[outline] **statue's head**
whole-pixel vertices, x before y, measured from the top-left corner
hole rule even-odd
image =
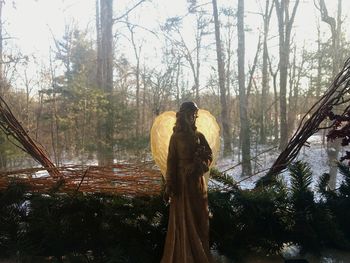
[[[196,130],[195,122],[197,117],[198,110],[199,110],[198,106],[194,102],[190,101],[187,101],[182,103],[179,110],[176,114],[176,119],[177,117],[176,123],[174,129],[174,131],[191,131],[191,132]]]
[[[197,112],[199,108],[198,107],[195,102],[189,101],[185,101],[187,102],[183,102],[180,107],[179,112],[188,112],[190,113]]]

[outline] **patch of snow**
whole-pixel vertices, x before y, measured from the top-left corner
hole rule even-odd
[[[226,174],[232,177],[238,184],[241,189],[253,189],[257,180],[266,174],[280,153],[276,148],[270,151],[262,153],[272,147],[270,146],[264,146],[260,145],[256,147],[256,153],[252,151],[251,155],[252,157],[257,156],[256,159],[252,160],[253,173],[253,177],[241,177],[241,166],[239,163],[237,155],[224,158],[219,158],[216,165],[217,169],[222,172],[227,170]],[[297,157],[294,161],[300,160],[308,163],[313,174],[312,189],[315,189],[322,174],[329,172],[329,166],[326,148],[322,143],[322,134],[315,134],[309,138],[307,146],[302,147]],[[279,176],[288,186],[290,182],[289,171],[285,169]],[[337,179],[337,187],[342,183],[343,178],[338,172]],[[234,151],[238,153],[238,150]],[[235,167],[232,169],[228,168]]]
[[[293,244],[284,244],[283,248],[282,249],[281,253],[284,259],[285,258],[292,258],[300,255],[301,247],[297,245]]]
[[[34,178],[38,178],[49,177],[49,173],[45,170],[41,170],[36,172],[31,176]]]

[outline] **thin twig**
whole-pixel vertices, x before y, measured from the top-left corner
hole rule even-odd
[[[305,144],[308,138],[323,128],[319,125],[326,119],[329,112],[333,107],[343,104],[341,99],[348,94],[350,90],[350,57],[345,63],[343,68],[333,81],[328,90],[310,109],[303,117],[296,131],[285,148],[278,157],[270,169],[267,175],[270,176],[276,175],[286,168],[286,166],[296,158],[300,150]],[[347,103],[347,100],[343,101]]]
[[[276,149],[278,147],[276,146],[271,148],[270,148],[259,153],[255,156],[250,159],[249,161],[255,160],[256,159],[261,155],[272,150]],[[241,162],[240,162],[235,165],[226,169],[227,170],[219,171],[222,173],[226,173],[226,172],[235,168],[241,165],[243,163]]]

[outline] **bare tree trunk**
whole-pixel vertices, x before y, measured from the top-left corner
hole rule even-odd
[[[3,97],[4,97],[5,89],[5,84],[3,70],[3,15],[2,13],[4,1],[0,0],[0,96]]]
[[[249,80],[248,85],[246,89],[246,95],[247,99],[245,100],[249,101],[249,99],[254,82],[254,74],[257,67],[259,55],[261,47],[261,38],[259,35],[259,38],[257,48],[254,59],[252,67],[249,67]],[[238,56],[240,55],[238,51]],[[244,35],[244,30],[243,33]],[[243,71],[244,73],[244,68]],[[245,50],[245,47],[244,48]]]
[[[1,0],[0,1],[0,97],[3,97],[4,99],[5,91],[5,84],[3,70],[3,27],[2,10],[4,2]],[[5,169],[6,169],[7,165],[7,157],[5,154],[1,154],[0,159],[0,170]],[[5,135],[0,129],[0,145],[6,141],[5,136]]]
[[[134,53],[136,60],[136,67],[135,71],[136,83],[136,124],[135,135],[137,138],[140,134],[140,60],[141,46],[137,47],[135,40],[135,35],[133,25],[132,27],[129,23],[128,26],[130,32],[131,38],[131,42],[133,47]]]
[[[279,30],[279,40],[280,42],[279,47],[280,63],[279,61],[280,77],[280,142],[279,146],[280,150],[283,150],[287,144],[288,138],[287,115],[286,89],[287,77],[288,60],[289,52],[289,46],[286,46],[284,20],[285,1],[281,0],[281,6],[278,8],[276,8],[278,14]],[[276,1],[276,6],[279,6],[278,1]]]
[[[316,89],[315,93],[316,99],[317,100],[320,98],[321,92],[322,72],[322,57],[323,57],[321,53],[321,38],[320,34],[321,34],[320,30],[320,26],[318,24],[317,30],[318,34],[317,47],[317,72],[316,85]]]
[[[136,136],[137,138],[140,134],[140,61],[138,57],[137,61],[136,70],[135,75],[136,73]]]
[[[56,137],[55,134],[56,129],[55,128],[55,124],[57,124],[55,120],[55,105],[52,105],[51,110],[51,118],[50,123],[51,139],[52,149],[54,157],[56,167],[58,164],[58,159],[57,146],[56,142],[58,141],[54,138]],[[55,99],[51,100],[54,102]]]
[[[266,127],[266,117],[268,96],[269,92],[268,75],[268,52],[267,43],[269,28],[270,21],[274,4],[272,0],[271,7],[270,6],[270,1],[266,0],[265,7],[264,19],[263,46],[263,50],[262,73],[262,83],[261,106],[261,111],[259,121],[260,119],[260,142],[261,144],[265,144],[267,140]]]
[[[25,69],[24,74],[24,83],[26,90],[26,101],[25,118],[25,122],[26,126],[25,126],[28,131],[30,128],[30,89],[30,80],[29,82],[27,72]]]
[[[305,50],[303,47],[303,52],[301,58],[301,60],[299,66],[296,65],[296,48],[294,48],[294,54],[292,66],[292,73],[290,79],[290,96],[288,120],[289,133],[290,137],[294,132],[295,127],[296,123],[296,119],[298,112],[299,90],[300,82],[303,69],[304,71],[305,55]]]
[[[36,121],[35,136],[35,140],[38,140],[40,124],[40,122],[43,106],[43,92],[40,92],[39,90],[39,105],[40,105],[38,110],[37,112]]]
[[[317,72],[315,88],[316,86],[315,95],[317,102],[320,98],[322,93],[322,71],[323,55],[321,49],[321,33],[320,26],[321,25],[317,24],[317,37],[318,35],[317,42]],[[322,146],[326,148],[326,130],[323,130],[322,133]],[[328,124],[329,120],[326,120],[326,126],[330,125]],[[310,81],[311,83],[313,82],[311,81]]]
[[[226,70],[225,79],[226,77],[226,84],[227,96],[228,100],[227,101],[227,105],[228,115],[230,120],[232,119],[231,112],[232,108],[231,97],[231,88],[230,84],[231,80],[231,63],[232,43],[232,35],[233,35],[231,27],[229,25],[228,32],[228,37],[227,35],[228,41],[226,45],[227,46],[226,51],[227,55]],[[234,145],[232,145],[233,148],[231,149],[234,149]],[[232,154],[234,154],[233,151]]]
[[[279,127],[278,118],[278,100],[279,100],[277,92],[277,79],[278,69],[274,72],[272,68],[272,65],[269,56],[267,56],[269,67],[269,69],[270,73],[273,78],[273,82],[274,98],[274,104],[273,102],[274,108],[274,133],[273,131],[274,137],[274,144],[276,145],[278,144],[279,134],[278,125]]]
[[[200,53],[202,49],[202,39],[205,32],[205,28],[204,24],[206,23],[204,19],[204,15],[200,11],[196,13],[196,63],[194,72],[195,90],[195,95],[196,101],[199,106],[201,105],[200,100],[200,93],[199,91],[200,85],[199,81],[200,77]]]
[[[213,8],[213,12],[215,27],[216,48],[217,54],[218,71],[219,79],[220,95],[221,113],[222,127],[223,131],[224,149],[224,157],[232,153],[231,139],[232,140],[230,123],[229,116],[227,110],[226,91],[225,87],[224,68],[224,64],[221,44],[220,33],[220,28],[218,16],[217,4],[216,0],[212,0]]]
[[[248,113],[248,103],[245,84],[245,44],[244,21],[244,0],[238,0],[237,17],[238,44],[237,55],[238,53],[238,72],[239,94],[240,123],[240,133],[242,152],[242,175],[245,176],[251,175],[252,171],[251,163],[250,161],[251,157],[250,152],[250,133]]]
[[[97,8],[96,24],[97,30],[97,44],[98,48],[97,55],[97,82],[99,87],[103,92],[106,99],[106,106],[99,105],[103,108],[104,116],[100,116],[98,126],[98,159],[99,165],[108,165],[112,164],[114,159],[113,152],[114,117],[113,110],[113,36],[112,32],[113,24],[113,0],[100,0],[97,4],[96,8]]]
[[[339,61],[339,53],[341,45],[340,42],[341,28],[342,20],[341,22],[342,4],[342,0],[338,0],[337,19],[328,15],[328,11],[326,6],[324,0],[319,0],[321,16],[323,21],[329,25],[331,30],[332,44],[332,79],[334,79],[337,74],[339,70],[341,61]],[[339,139],[334,141],[327,141],[327,150],[328,160],[330,167],[329,173],[330,175],[330,180],[329,184],[331,189],[336,189],[337,166],[338,156],[340,148],[340,143]]]
[[[296,72],[296,46],[294,46],[293,53],[293,59],[291,63],[291,69],[289,72],[289,87],[288,106],[288,110],[287,117],[288,115],[287,121],[288,125],[288,139],[293,133],[294,125],[296,113],[296,110],[294,102],[293,89],[295,84]]]
[[[85,98],[84,100],[84,104],[83,115],[82,130],[81,147],[82,151],[81,151],[84,155],[85,157],[86,149],[86,145],[85,147],[86,141],[86,135],[87,113],[87,102]]]
[[[100,0],[96,0],[96,34],[97,54],[96,83],[98,89],[102,90],[103,80],[103,75],[102,54],[102,50],[101,27],[101,23],[100,19],[101,13]],[[104,143],[103,132],[102,125],[103,127],[103,114],[101,114],[101,109],[98,113],[97,122],[97,156],[98,162],[101,166],[103,164],[103,160],[104,156],[103,153],[104,149],[103,148]],[[98,104],[98,108],[102,108],[102,106]]]
[[[179,83],[180,77],[181,64],[181,60],[180,57],[177,61],[177,65],[175,81],[176,93],[176,100],[177,108],[179,108],[181,103],[180,98],[180,81]]]
[[[199,87],[199,83],[200,65],[200,56],[201,42],[202,38],[201,33],[197,33],[199,34],[196,38],[196,44],[197,48],[196,53],[196,66],[195,83],[195,87],[196,101],[199,106],[200,106],[200,100]],[[198,21],[197,22],[198,24]]]
[[[279,63],[280,77],[280,143],[279,147],[282,151],[286,146],[288,142],[287,104],[286,92],[287,90],[287,81],[289,60],[290,46],[290,41],[291,31],[299,1],[299,0],[295,1],[293,9],[291,16],[290,17],[289,10],[289,0],[275,0],[276,10],[278,20],[279,34],[279,53],[280,59]]]
[[[141,130],[143,134],[146,128],[146,100],[147,86],[146,69],[144,65],[144,71],[142,77],[143,86],[142,103],[142,113],[141,126]]]

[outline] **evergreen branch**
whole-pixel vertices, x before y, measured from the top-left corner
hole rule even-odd
[[[303,191],[301,192],[307,191],[307,190],[310,186],[312,182],[312,173],[310,167],[307,163],[300,161],[296,161],[298,162],[293,163],[289,168],[291,179],[292,188],[293,192],[298,192]]]
[[[217,170],[213,169],[211,169],[210,174],[211,179],[212,179],[220,183],[221,183],[227,187],[236,187],[237,183],[233,178],[225,173],[221,173]]]
[[[328,185],[330,178],[330,174],[328,173],[324,173],[324,175],[323,173],[319,179],[318,186],[319,191],[323,194],[326,192],[327,192]]]

